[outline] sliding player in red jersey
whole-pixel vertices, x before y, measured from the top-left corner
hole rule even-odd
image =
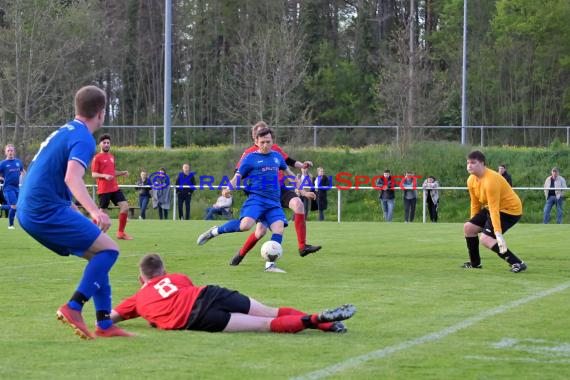
[[[190,330],[214,332],[227,332],[250,331],[285,333],[296,333],[308,328],[324,331],[342,333],[348,331],[341,321],[351,318],[357,309],[352,305],[344,305],[334,309],[315,314],[307,314],[295,309],[286,307],[274,308],[266,306],[238,292],[212,285],[202,286],[195,286],[189,278],[183,274],[167,273],[161,258],[158,254],[148,254],[142,258],[139,264],[141,288],[137,293],[121,302],[111,313],[111,319],[115,322],[141,317],[148,321],[153,327],[166,330]]]
[[[294,219],[299,251],[301,258],[321,249],[321,246],[314,246],[306,243],[306,231],[305,210],[302,200],[298,197],[301,195],[314,200],[317,196],[312,192],[307,192],[303,190],[294,190],[281,186],[281,203],[282,207],[291,209],[294,213]],[[230,265],[235,266],[239,265],[245,256],[267,232],[267,228],[262,223],[258,223],[255,230],[247,239],[242,247],[230,261]],[[302,163],[293,159],[276,144],[271,147],[271,150],[278,152],[285,160],[288,165],[296,168],[300,168],[312,166],[312,162],[306,161]],[[241,163],[246,156],[258,150],[259,146],[254,145],[244,151],[236,166],[236,172],[239,168]],[[255,142],[255,136],[257,131],[262,128],[269,128],[265,122],[261,121],[252,126],[252,137]],[[283,171],[279,171],[279,183],[282,185]]]

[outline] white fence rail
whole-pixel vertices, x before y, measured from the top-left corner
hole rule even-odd
[[[342,189],[337,189],[337,222],[341,224],[342,218],[342,192],[346,191],[372,190],[379,191],[371,186],[361,187],[358,188]],[[427,203],[427,190],[420,187],[417,187],[418,192],[422,194],[422,219],[423,223],[426,223],[427,209],[426,205]],[[545,190],[570,190],[570,188],[550,188],[546,189],[542,187],[514,187],[513,190],[518,191],[539,191],[543,192]],[[173,196],[172,197],[172,219],[177,220],[177,197],[175,191],[178,186],[170,185]],[[437,191],[450,190],[468,191],[467,187],[438,187]],[[87,187],[91,189],[92,197],[95,202],[97,199],[97,194],[96,196],[97,184],[88,184]],[[133,185],[120,185],[121,188],[141,188],[141,186]],[[395,191],[404,191],[399,187],[395,187]],[[219,185],[211,185],[216,191],[218,186]],[[196,188],[197,192],[203,189]],[[151,188],[150,186],[146,186],[147,188]]]
[[[342,206],[341,197],[341,192],[349,190],[372,190],[379,191],[371,187],[359,187],[358,189],[354,188],[343,190],[337,189],[338,193],[337,223],[341,223]],[[426,195],[428,190],[421,187],[418,187],[417,190],[422,193],[422,219],[423,223],[426,223],[427,207],[426,209],[427,199]],[[513,190],[518,191],[518,190],[527,191],[540,191],[544,192],[544,190],[570,190],[570,188],[550,188],[546,189],[543,187],[513,187]],[[445,187],[439,186],[436,190],[455,190],[468,191],[468,187]],[[404,191],[399,187],[395,187],[394,190],[399,191]]]

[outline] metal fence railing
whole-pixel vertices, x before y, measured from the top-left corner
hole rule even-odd
[[[414,126],[410,128],[391,125],[364,125],[360,126],[326,125],[295,126],[291,125],[276,125],[279,144],[291,144],[299,146],[360,146],[391,143],[400,143],[406,136],[413,141],[441,141],[460,142],[461,126]],[[570,146],[570,126],[466,126],[468,142],[473,145],[489,146],[496,145],[547,146],[556,139]],[[172,143],[174,147],[231,144],[235,145],[251,143],[248,125],[181,125],[172,127]],[[163,125],[144,125],[122,126],[104,126],[104,131],[112,131],[114,144],[120,146],[149,146],[162,147]],[[60,126],[27,126],[27,138],[32,142],[41,142],[54,130]],[[3,133],[7,142],[11,140],[15,126],[5,125]]]

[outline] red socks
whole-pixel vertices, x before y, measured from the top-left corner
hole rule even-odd
[[[253,233],[249,235],[246,241],[242,247],[239,252],[239,255],[243,257],[254,247],[259,239],[256,236],[254,231]]]
[[[304,316],[308,314],[296,309],[287,307],[282,307],[278,309],[278,313],[277,317],[290,316]],[[311,318],[311,322],[316,325],[316,328],[322,331],[329,331],[333,323],[332,322],[316,324],[316,323],[313,323],[313,315]],[[314,321],[316,322],[316,315],[314,315]]]
[[[280,317],[288,315],[298,315],[303,316],[308,314],[293,308],[286,307],[282,307],[278,309],[278,312],[277,317]]]
[[[306,226],[305,215],[303,214],[295,214],[294,216],[294,220],[296,232],[297,233],[298,245],[299,249],[304,249],[306,244]]]
[[[118,231],[119,233],[123,233],[124,232],[127,221],[128,215],[127,213],[120,213],[119,216],[119,224]]]
[[[271,332],[278,333],[296,333],[301,331],[307,328],[316,328],[322,331],[328,331],[332,325],[332,322],[326,323],[317,324],[317,315],[315,314],[311,315],[311,322],[308,326],[304,321],[303,323],[303,318],[306,314],[302,315],[286,315],[275,318],[270,322],[270,328]],[[299,312],[294,309],[289,309],[295,312]],[[288,309],[287,307],[282,309]],[[313,324],[313,326],[309,325]]]
[[[272,320],[270,324],[270,328],[271,332],[280,333],[296,333],[305,329],[306,328],[300,316],[296,315],[285,315],[287,316],[278,317]]]

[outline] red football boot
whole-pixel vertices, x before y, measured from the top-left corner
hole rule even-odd
[[[117,239],[124,240],[133,240],[133,237],[124,232],[118,232],[117,235]]]
[[[95,338],[93,334],[89,331],[83,320],[81,312],[71,308],[66,304],[58,309],[56,314],[58,319],[63,323],[68,325],[74,329],[76,335],[83,339],[89,340]]]
[[[97,326],[95,330],[95,335],[98,337],[110,338],[111,337],[133,337],[136,335],[131,333],[127,332],[120,328],[115,325],[113,325],[107,329],[103,329]]]

